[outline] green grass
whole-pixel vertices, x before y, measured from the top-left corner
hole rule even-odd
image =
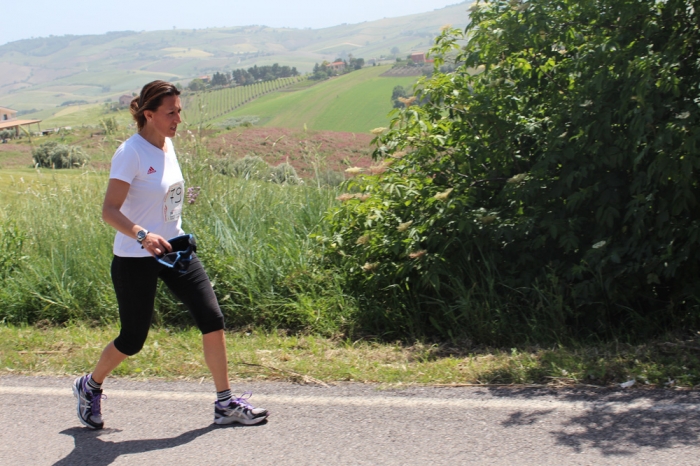
[[[226,338],[232,379],[281,380],[308,383],[329,383],[347,381],[393,385],[419,384],[432,385],[515,385],[532,384],[559,387],[586,385],[613,387],[633,379],[637,388],[692,388],[700,383],[700,366],[698,341],[663,340],[641,345],[611,343],[594,346],[508,349],[451,347],[416,343],[412,345],[326,338],[312,335],[287,335],[277,332],[230,332]],[[92,370],[104,346],[119,333],[115,325],[99,326],[71,325],[63,327],[37,327],[0,325],[0,374],[14,374],[64,376],[80,374]],[[119,377],[199,380],[210,376],[202,357],[201,334],[195,329],[175,330],[156,326],[152,330],[143,350],[120,365],[113,374]]]
[[[76,127],[87,126],[94,127],[96,130],[100,128],[100,121],[106,118],[115,117],[121,126],[126,126],[132,123],[133,121],[128,109],[121,109],[115,112],[107,110],[104,103],[100,104],[91,104],[75,105],[60,107],[55,107],[20,116],[23,119],[37,119],[42,120],[40,125],[43,130],[47,129],[67,127]],[[31,130],[36,132],[37,128],[36,125],[32,125]]]
[[[179,158],[189,186],[200,186],[201,192],[196,204],[186,205],[183,227],[198,236],[199,254],[206,265],[227,319],[237,327],[251,325],[272,328],[310,329],[327,334],[347,331],[352,324],[353,302],[337,284],[337,278],[315,266],[317,248],[311,233],[321,227],[321,221],[337,194],[333,189],[285,185],[241,180],[217,174],[204,156],[184,143],[179,148]],[[100,211],[108,173],[82,170],[41,170],[19,169],[0,172],[0,188],[4,201],[0,209],[0,321],[17,323],[86,321],[113,322],[117,314],[109,273],[114,231],[100,220]],[[161,322],[178,325],[187,321],[187,312],[162,289],[158,296]]]
[[[415,77],[398,78],[383,77],[379,76],[390,68],[384,66],[366,68],[340,76],[296,92],[281,92],[269,94],[226,115],[222,119],[238,118],[246,116],[258,116],[263,126],[302,129],[305,125],[308,129],[356,132],[365,132],[380,126],[387,126],[389,122],[388,113],[392,110],[391,95],[394,87],[400,85],[410,89],[416,81]]]

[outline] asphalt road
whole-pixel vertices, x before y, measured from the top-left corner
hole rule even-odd
[[[0,376],[0,465],[9,465],[313,465],[695,465],[700,465],[700,392],[633,390],[564,390],[509,388],[416,388],[381,390],[372,385],[348,384],[327,387],[278,383],[263,383],[236,386],[233,390],[253,390],[252,403],[268,408],[272,414],[267,422],[253,427],[213,425],[213,386],[209,384],[111,379],[104,386],[107,398],[103,403],[104,431],[86,430],[77,420],[70,379]]]

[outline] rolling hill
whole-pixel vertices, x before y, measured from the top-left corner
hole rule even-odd
[[[387,65],[366,68],[328,80],[311,87],[293,92],[278,92],[266,95],[214,121],[224,123],[227,119],[236,118],[254,117],[258,119],[257,125],[298,129],[306,128],[318,130],[365,132],[380,126],[386,126],[389,122],[387,115],[392,110],[391,97],[393,87],[399,85],[409,88],[416,82],[417,77],[385,77],[379,76],[390,68]]]
[[[465,27],[469,22],[468,1],[426,13],[318,29],[273,28],[262,26],[145,32],[124,31],[92,36],[66,36],[21,40],[0,46],[0,105],[23,111],[31,110],[44,111],[66,102],[79,100],[95,103],[114,100],[123,94],[137,91],[144,83],[154,79],[162,79],[183,83],[203,74],[277,63],[296,67],[301,73],[310,71],[315,63],[351,55],[369,60],[390,61],[396,57],[391,51],[398,49],[398,56],[404,57],[413,51],[427,51],[442,26]]]

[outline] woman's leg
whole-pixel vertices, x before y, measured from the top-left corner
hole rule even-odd
[[[104,349],[98,362],[91,375],[92,380],[101,385],[106,377],[122,362],[129,356],[121,352],[114,346],[114,342],[112,340]]]
[[[168,269],[161,272],[160,276],[171,290],[186,306],[195,320],[203,336],[203,347],[205,360],[214,380],[217,393],[217,401],[215,405],[214,422],[218,424],[228,424],[236,422],[246,425],[256,424],[265,420],[269,412],[263,408],[257,408],[248,403],[247,398],[232,398],[228,373],[224,326],[224,319],[210,281],[199,260],[195,254],[186,273]]]
[[[225,339],[225,335],[223,330],[217,330],[203,335],[203,350],[206,363],[212,375],[217,392],[219,392],[230,389],[230,383],[228,373],[228,366]]]
[[[146,340],[151,323],[154,307],[158,276],[159,266],[152,258],[129,258],[115,257],[112,263],[111,271],[112,279],[119,308],[119,314],[121,327],[119,336],[105,347],[91,377],[99,384],[126,358],[139,352]]]
[[[80,420],[85,426],[95,429],[102,429],[104,424],[101,416],[102,382],[125,358],[140,351],[147,336],[152,316],[156,289],[158,268],[151,265],[157,263],[151,259],[127,258],[114,257],[111,270],[113,282],[118,302],[121,327],[119,336],[105,347],[93,373],[79,377],[73,383],[73,391],[77,401],[77,413]]]
[[[224,319],[210,281],[200,261],[195,254],[186,273],[171,269],[165,269],[161,271],[160,276],[176,297],[183,302],[193,317],[203,336],[203,346],[205,361],[213,377],[217,392],[231,389],[228,376],[227,358],[224,331]]]

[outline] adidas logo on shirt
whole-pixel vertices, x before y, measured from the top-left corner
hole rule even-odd
[[[155,173],[156,173],[156,171],[153,167],[149,167],[149,168],[147,172],[148,175]]]

